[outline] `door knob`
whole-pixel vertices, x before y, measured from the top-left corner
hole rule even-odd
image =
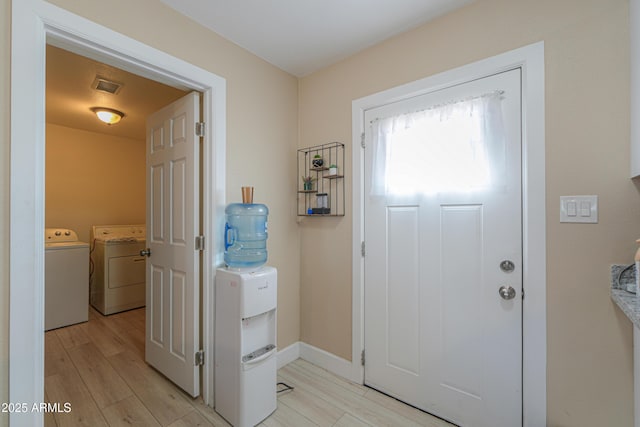
[[[513,299],[516,295],[516,292],[514,288],[510,286],[506,286],[504,285],[500,287],[498,291],[500,296],[505,300],[509,300]]]
[[[145,256],[150,257],[151,253],[150,247],[145,249],[141,250],[139,254],[141,255],[139,256]]]

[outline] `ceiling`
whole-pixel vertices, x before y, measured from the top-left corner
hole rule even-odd
[[[301,77],[323,68],[377,43],[413,28],[469,3],[475,0],[326,0],[322,1],[302,0],[160,0],[165,4],[274,65],[296,76]]]
[[[186,92],[139,76],[47,44],[46,59],[46,122],[63,126],[122,137],[145,140],[145,122],[147,116],[183,96]],[[126,115],[120,123],[109,126],[99,121],[90,109],[93,107],[107,107],[121,111]],[[97,76],[123,85],[117,94],[112,94],[95,90],[92,86]]]

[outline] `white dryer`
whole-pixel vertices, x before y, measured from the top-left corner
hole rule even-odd
[[[91,258],[92,266],[90,302],[92,306],[105,315],[145,306],[145,291],[146,257],[140,255],[140,251],[145,249],[145,239],[146,229],[145,225],[105,225],[103,226],[93,226],[91,230]]]
[[[89,269],[89,244],[78,241],[78,237],[75,231],[67,229],[45,228],[45,330],[49,330],[88,321]]]

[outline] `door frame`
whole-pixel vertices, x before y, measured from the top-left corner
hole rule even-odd
[[[522,333],[523,341],[522,381],[523,387],[523,427],[546,425],[546,254],[545,159],[544,74],[544,42],[539,42],[355,100],[352,104],[352,135],[353,147],[360,147],[365,126],[363,114],[366,110],[411,97],[512,69],[522,68],[522,163],[523,291],[527,293],[523,303]],[[361,356],[364,349],[364,258],[361,253],[364,235],[364,149],[354,149],[352,158],[354,175],[352,193],[353,218],[352,323],[352,353],[350,379],[362,384],[364,380],[364,368],[361,363]]]
[[[48,43],[166,84],[199,91],[203,94],[203,116],[208,128],[203,142],[202,199],[203,231],[208,241],[203,257],[201,332],[206,358],[202,373],[203,382],[202,395],[207,404],[213,405],[214,284],[216,266],[222,262],[224,213],[225,199],[226,105],[226,82],[224,78],[46,2],[42,0],[23,0],[12,3],[11,64],[10,216],[9,333],[9,401],[30,404],[44,402],[44,246],[42,238],[44,229],[45,101],[45,48]],[[43,425],[43,414],[36,411],[25,414],[9,414],[11,426]]]

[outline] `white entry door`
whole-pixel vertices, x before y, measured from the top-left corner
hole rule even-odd
[[[366,111],[365,197],[365,384],[461,426],[512,427],[522,424],[522,271],[521,120],[520,69],[513,70]],[[377,120],[413,111],[438,111],[443,118],[447,115],[447,106],[480,98],[497,90],[505,138],[487,145],[472,145],[469,152],[454,147],[449,138],[425,133],[419,141],[438,140],[426,153],[423,149],[396,154],[388,145],[381,151],[373,136]],[[374,155],[384,156],[387,163],[400,162],[394,171],[381,172],[380,165],[374,163]],[[411,168],[425,173],[419,182],[405,182]],[[374,191],[380,180],[376,174],[383,174],[387,191],[381,194]],[[495,115],[480,122],[481,127],[494,126]],[[453,136],[465,126],[461,123],[450,127]],[[483,172],[481,163],[490,157],[489,170]]]
[[[150,253],[147,263],[146,278],[146,361],[188,393],[194,397],[199,395],[199,367],[195,362],[195,355],[199,348],[199,254],[195,247],[195,241],[199,228],[199,139],[195,132],[196,123],[199,119],[199,93],[193,92],[148,117],[147,122],[147,184],[147,246]]]

